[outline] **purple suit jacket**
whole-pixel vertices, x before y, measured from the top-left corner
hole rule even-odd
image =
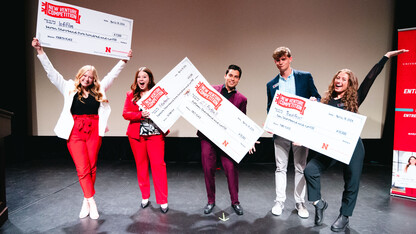
[[[245,114],[246,114],[247,100],[247,98],[237,90],[236,89],[236,93],[230,97],[229,101],[235,106],[239,109]],[[220,93],[221,93],[221,91],[224,86],[225,85],[213,85],[215,86],[211,86]],[[208,139],[199,131],[197,131],[197,135],[201,138],[203,138]]]

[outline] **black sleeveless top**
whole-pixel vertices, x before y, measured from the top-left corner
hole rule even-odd
[[[78,93],[74,95],[74,96],[71,108],[71,111],[72,115],[87,115],[98,114],[98,109],[100,105],[100,103],[91,95],[90,94],[87,98],[81,97],[82,103],[78,98],[79,94]]]

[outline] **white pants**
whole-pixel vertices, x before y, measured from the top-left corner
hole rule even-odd
[[[295,176],[294,198],[296,203],[305,202],[306,186],[304,175],[304,170],[306,166],[308,152],[308,148],[302,146],[298,146],[292,145],[292,142],[286,139],[276,135],[274,135],[275,156],[276,164],[275,178],[276,188],[276,201],[285,202],[286,198],[287,172],[287,168],[289,160],[289,155],[290,149],[292,146],[294,160]]]

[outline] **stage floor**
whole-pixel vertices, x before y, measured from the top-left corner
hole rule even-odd
[[[236,215],[231,207],[226,180],[222,170],[217,171],[216,191],[216,206],[212,214],[204,215],[203,208],[207,202],[202,169],[200,163],[167,163],[170,211],[163,215],[155,201],[153,185],[151,189],[150,206],[145,209],[140,208],[141,195],[137,182],[134,161],[99,161],[97,175],[95,199],[99,207],[100,218],[96,220],[78,218],[83,197],[72,161],[57,161],[43,160],[13,165],[9,165],[6,171],[7,206],[9,207],[9,219],[0,229],[0,233],[300,233],[331,233],[330,226],[338,216],[343,187],[342,170],[337,166],[324,173],[322,177],[322,196],[330,203],[325,215],[324,225],[318,227],[314,225],[314,208],[310,203],[306,204],[311,216],[307,219],[302,219],[297,216],[293,194],[293,166],[289,167],[287,195],[284,211],[281,216],[273,216],[270,211],[274,203],[275,193],[274,174],[275,166],[271,164],[240,164],[240,176],[239,198],[245,214],[241,216]],[[347,233],[415,233],[416,201],[389,196],[392,168],[378,165],[366,165],[363,172],[358,200],[354,213],[350,220],[350,226]],[[219,220],[224,215],[228,221]]]

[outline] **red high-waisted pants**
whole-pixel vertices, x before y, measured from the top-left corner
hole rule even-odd
[[[150,193],[149,170],[148,166],[150,161],[151,168],[156,197],[156,202],[159,204],[164,204],[168,202],[167,199],[168,191],[167,178],[166,165],[164,161],[164,135],[152,135],[150,136],[141,136],[140,139],[136,139],[129,137],[131,148],[136,162],[138,183],[142,194],[142,199],[147,199],[150,197]]]
[[[98,115],[73,115],[74,121],[74,126],[67,142],[67,146],[75,164],[81,187],[85,198],[89,198],[94,196],[95,192],[94,186],[96,177],[96,165],[98,154],[102,141],[102,137],[99,136],[98,131]]]

